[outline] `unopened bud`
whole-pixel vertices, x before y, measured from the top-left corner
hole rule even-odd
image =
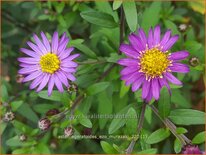
[[[193,145],[185,145],[182,149],[182,154],[202,154],[202,153],[198,147],[199,146]]]
[[[73,130],[72,127],[68,127],[64,129],[64,133],[65,137],[69,137],[73,134]]]
[[[84,135],[91,135],[92,131],[92,129],[90,128],[85,128],[83,132]]]
[[[179,27],[180,31],[185,31],[187,29],[187,25],[185,24],[180,24]]]
[[[14,113],[10,111],[11,112],[6,112],[4,116],[4,120],[8,122],[14,120],[15,118],[15,114]]]
[[[56,149],[58,146],[57,140],[53,139],[52,141],[51,139],[50,146],[52,149]]]
[[[22,83],[22,82],[24,78],[24,76],[19,74],[16,76],[16,82],[18,83]]]
[[[189,64],[194,67],[197,67],[195,66],[199,65],[199,61],[198,57],[193,57],[189,59]]]
[[[52,109],[46,112],[46,116],[51,116],[55,115],[59,113],[59,110],[57,109]]]
[[[51,121],[47,118],[43,118],[39,120],[38,125],[40,129],[44,131],[49,129],[50,125],[51,125]]]
[[[76,92],[77,92],[77,85],[73,83],[71,83],[70,87],[67,89],[69,93]]]

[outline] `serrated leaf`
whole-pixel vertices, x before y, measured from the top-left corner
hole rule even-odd
[[[169,116],[168,116],[172,121],[173,122],[176,124],[181,125],[192,125],[205,124],[205,113],[201,111],[190,109],[177,109],[172,111],[171,111]]]
[[[118,26],[118,25],[119,24],[115,23],[114,18],[110,15],[109,14],[96,11],[84,11],[86,12],[81,12],[80,14],[82,18],[91,23],[96,25],[108,28],[114,28]]]
[[[162,128],[160,129],[159,129],[154,132],[147,138],[146,143],[150,144],[154,144],[162,141],[168,137],[170,136],[170,131],[168,129],[164,129]]]
[[[118,153],[110,144],[104,141],[102,141],[100,142],[102,149],[103,149],[105,153],[110,154],[114,154]]]
[[[137,14],[136,5],[135,1],[128,1],[123,2],[123,7],[125,15],[126,20],[129,27],[132,32],[136,31],[137,27]]]
[[[206,132],[204,131],[199,133],[192,139],[192,143],[195,144],[200,144],[205,142]]]
[[[98,82],[100,83],[96,83],[88,87],[87,91],[88,95],[94,95],[103,91],[111,84],[108,82]]]
[[[163,87],[160,93],[160,98],[158,103],[158,107],[160,115],[162,118],[165,118],[169,115],[171,106],[170,103],[170,95],[166,87]]]

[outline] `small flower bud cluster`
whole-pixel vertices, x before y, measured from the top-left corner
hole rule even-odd
[[[15,118],[15,114],[14,113],[10,111],[11,112],[6,112],[3,119],[8,122],[14,120]]]

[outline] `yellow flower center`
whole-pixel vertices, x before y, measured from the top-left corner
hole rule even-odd
[[[56,54],[49,53],[44,55],[40,58],[40,64],[42,71],[42,72],[46,72],[52,74],[60,68],[60,61]]]
[[[148,49],[143,53],[141,54],[140,61],[141,70],[140,71],[146,74],[146,79],[151,78],[158,77],[162,78],[162,75],[167,69],[170,64],[170,60],[168,58],[168,54],[164,53],[157,48],[155,47],[156,48]]]

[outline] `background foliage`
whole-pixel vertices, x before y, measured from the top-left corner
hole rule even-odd
[[[63,135],[64,128],[71,124],[73,125],[75,135],[134,135],[136,131],[138,119],[142,104],[141,95],[141,90],[134,93],[120,81],[120,77],[119,72],[121,67],[115,64],[118,59],[125,56],[118,55],[118,51],[120,39],[120,17],[121,11],[125,13],[124,42],[128,42],[128,34],[135,31],[141,26],[146,32],[152,26],[160,24],[164,32],[167,29],[171,29],[173,34],[180,34],[180,39],[171,51],[177,51],[184,48],[190,52],[190,57],[198,57],[199,63],[196,67],[190,66],[191,72],[186,75],[180,74],[176,76],[185,83],[182,88],[172,85],[172,96],[167,95],[163,89],[160,102],[154,104],[159,110],[162,118],[168,117],[178,126],[177,131],[179,134],[186,133],[186,136],[192,140],[193,144],[200,144],[201,149],[204,150],[204,120],[204,96],[205,74],[204,76],[205,63],[204,59],[205,55],[204,43],[205,39],[204,18],[204,5],[203,1],[174,2],[136,2],[132,1],[124,2],[120,1],[108,2],[76,2],[72,0],[62,2],[58,1],[50,2],[2,2],[2,36],[1,45],[2,79],[1,118],[3,118],[6,112],[11,111],[15,113],[15,120],[8,122],[1,120],[2,153],[48,153],[123,153],[132,139],[130,138],[123,139],[119,138],[101,139],[60,139],[59,136]],[[56,29],[61,35],[64,31],[71,39],[69,46],[75,46],[75,52],[81,53],[81,57],[77,59],[80,65],[76,74],[77,80],[75,83],[78,87],[77,92],[73,91],[66,91],[62,94],[54,90],[52,97],[48,97],[46,91],[37,93],[28,89],[28,84],[23,85],[17,81],[17,70],[19,69],[17,59],[22,53],[19,52],[19,48],[24,47],[27,40],[31,39],[33,32],[38,34],[42,31],[46,32],[49,37]],[[158,117],[157,118],[148,106],[146,112],[144,126],[139,140],[135,146],[134,153],[179,153],[181,150],[181,144],[170,132],[164,125]],[[133,116],[137,116],[136,119],[90,119],[83,117],[69,121],[69,111],[64,118],[59,121],[57,117],[53,117],[53,124],[49,131],[44,132],[39,130],[37,124],[39,119],[45,117],[45,114],[49,109],[56,108],[62,111],[69,109],[76,103],[76,98],[81,99],[74,111],[74,115],[111,114],[125,114]],[[21,142],[18,136],[22,134],[26,134],[28,138],[25,142]],[[187,29],[183,30],[180,29],[180,24],[185,24]],[[189,59],[184,62],[189,64]]]

